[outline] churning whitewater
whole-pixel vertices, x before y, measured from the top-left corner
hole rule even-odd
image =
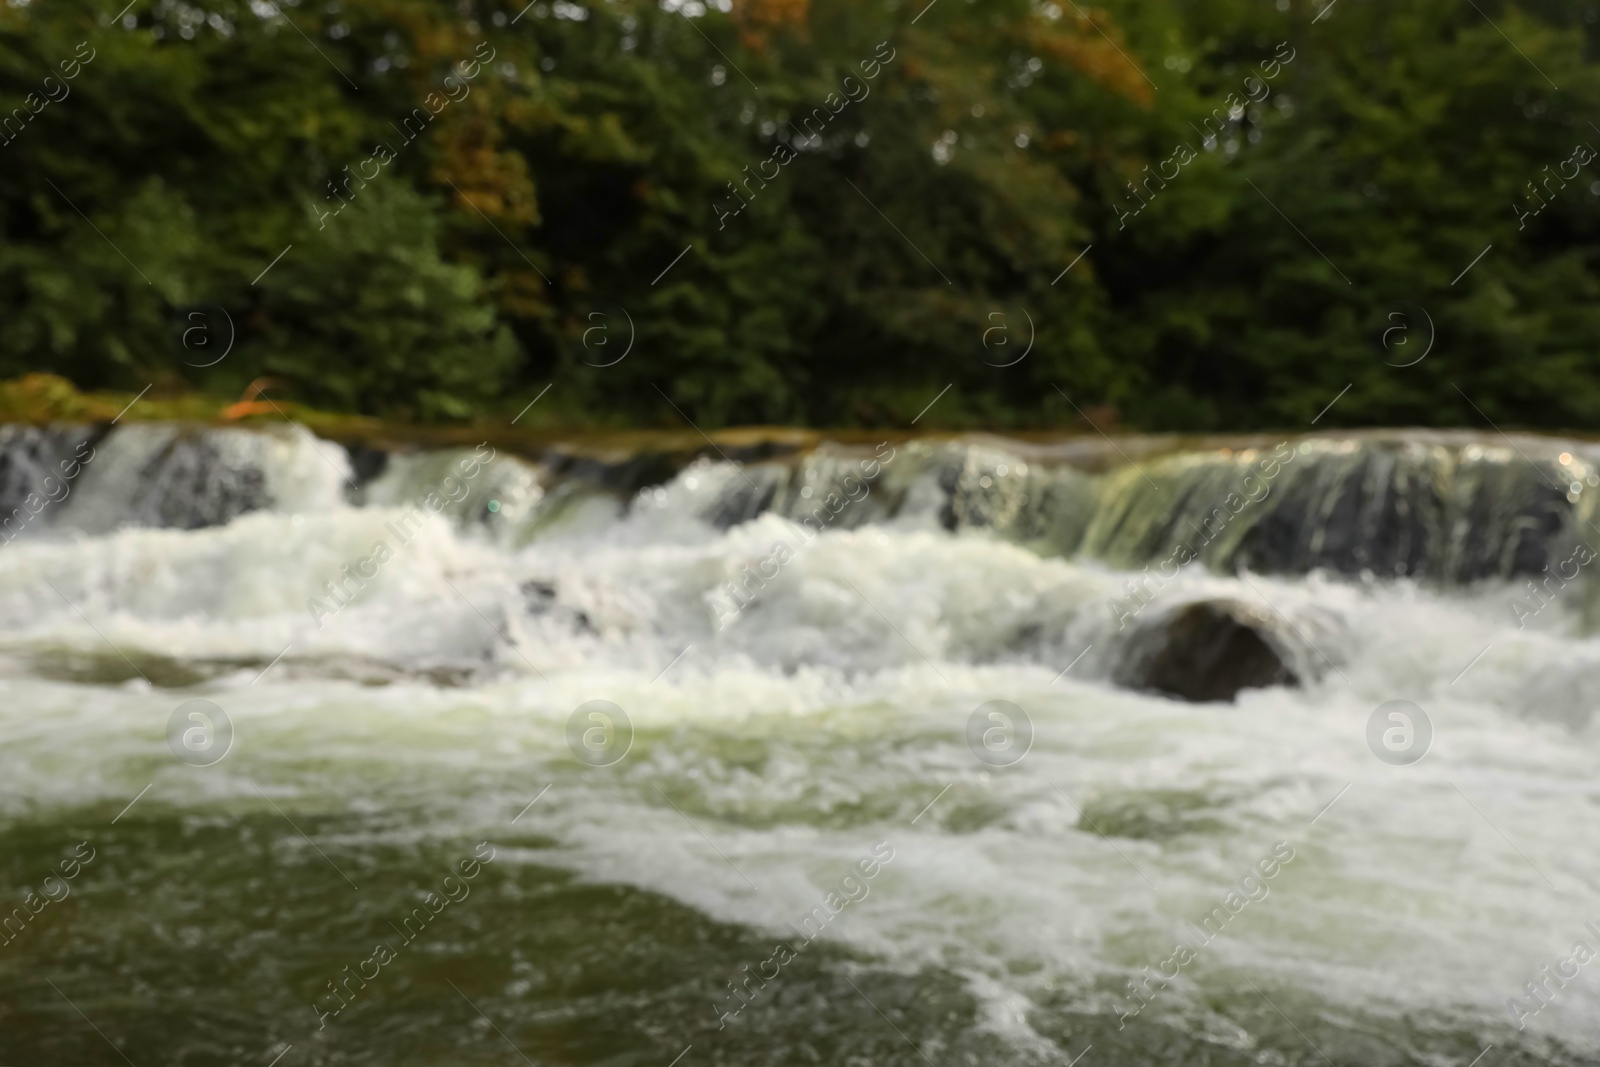
[[[987,438],[735,450],[709,459],[561,448],[515,454],[502,443],[406,452],[322,441],[303,431],[130,427],[7,429],[0,456],[0,803],[15,864],[100,843],[71,890],[0,947],[9,995],[21,969],[166,929],[174,947],[163,965],[214,1025],[184,1047],[336,1049],[342,1020],[402,1003],[452,958],[500,973],[485,1017],[581,1017],[641,1060],[692,1043],[703,1062],[746,1062],[758,1028],[779,1062],[844,1062],[862,1046],[944,1062],[1066,1063],[1090,1045],[1110,1064],[1203,1048],[1215,1063],[1465,1063],[1489,1044],[1501,1063],[1595,1063],[1600,1013],[1591,958],[1600,948],[1594,580],[1599,451],[1568,441],[1424,433],[1182,443],[1152,438],[1033,445]],[[1128,681],[1140,637],[1196,603],[1248,614],[1293,680],[1198,704]],[[411,944],[408,910],[370,904],[386,883],[432,887],[485,840],[497,850],[484,879]],[[174,761],[166,738],[175,707],[200,698],[226,711],[232,750],[204,769]],[[1385,761],[1368,742],[1374,709],[1400,699],[1426,712],[1432,746],[1409,765]],[[617,968],[606,994],[560,983],[545,939],[570,937]],[[210,969],[252,939],[281,937],[295,964]],[[124,833],[146,833],[194,850],[162,871]],[[296,890],[256,911],[272,870],[294,870]],[[399,958],[351,983],[380,933]],[[591,721],[619,746],[606,761],[584,758]],[[377,1062],[397,1062],[417,1040],[399,1024]],[[109,1004],[117,983],[86,971],[73,984]],[[985,749],[991,728],[1026,741],[1005,761]],[[567,884],[576,896],[557,914],[537,902]],[[623,714],[592,721],[574,711],[602,700]],[[239,829],[241,845],[201,847],[208,834]],[[270,839],[260,863],[226,858]]]

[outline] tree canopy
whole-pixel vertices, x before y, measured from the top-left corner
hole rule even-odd
[[[238,391],[259,375],[281,379],[284,395],[332,409],[428,421],[509,417],[552,382],[529,422],[905,425],[939,394],[920,426],[1064,427],[1096,412],[1128,428],[1197,431],[1304,426],[1349,386],[1317,425],[1454,424],[1581,428],[1600,422],[1600,155],[1595,4],[1350,0],[1120,0],[1092,7],[1064,0],[533,0],[137,0],[118,14],[101,0],[7,0],[0,24],[0,378],[47,370],[88,388]]]

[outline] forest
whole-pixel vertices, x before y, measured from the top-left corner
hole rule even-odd
[[[0,379],[48,371],[85,390],[236,398],[258,378],[287,403],[424,424],[507,420],[526,410],[525,426],[621,427],[776,425],[1061,430],[1078,426],[1184,432],[1391,425],[1583,429],[1600,423],[1600,174],[1596,4],[1483,0],[1111,0],[659,0],[133,0],[7,0],[0,20]]]

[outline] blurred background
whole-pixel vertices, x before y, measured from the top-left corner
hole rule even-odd
[[[905,426],[946,383],[956,385],[927,421],[934,426],[1036,429],[1084,424],[1051,381],[1104,425],[1183,432],[1302,426],[1351,384],[1323,425],[1484,425],[1451,381],[1498,424],[1577,429],[1600,414],[1592,348],[1600,176],[1575,148],[1595,142],[1597,6],[1578,2],[1151,0],[1087,7],[1068,0],[601,2],[228,1],[142,0],[123,10],[72,0],[9,0],[0,10],[0,86],[8,111],[0,153],[0,378],[47,370],[85,389],[235,397],[257,376],[282,379],[274,395],[319,408],[425,421],[510,417],[545,383],[561,383],[526,426],[681,426],[653,383],[702,425]],[[1400,311],[1420,333],[1420,305],[1450,356],[1395,375],[1380,343]],[[1029,358],[1002,371],[994,345],[1037,335]]]

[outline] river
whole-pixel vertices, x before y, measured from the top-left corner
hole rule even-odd
[[[0,458],[0,719],[0,882],[16,910],[0,934],[0,1062],[8,1064],[637,1064],[1528,1065],[1600,1064],[1600,785],[1600,656],[1591,579],[1598,449],[1572,441],[1411,432],[1223,441],[934,439],[717,453],[672,463],[604,449],[350,449],[289,426],[247,431],[133,425],[100,431],[4,429]],[[1131,642],[1183,604],[1242,604],[1271,636],[1298,684],[1246,688],[1232,701],[1188,702],[1129,683]]]

